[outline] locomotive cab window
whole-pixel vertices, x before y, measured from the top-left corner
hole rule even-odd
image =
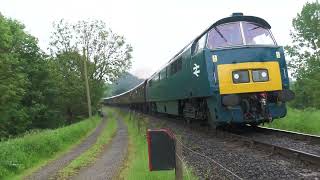
[[[267,29],[263,27],[258,24],[247,22],[242,22],[243,32],[245,39],[246,44],[249,45],[275,45],[275,42],[269,29]]]
[[[264,27],[256,23],[250,22],[238,21],[240,22],[235,22],[224,24],[214,27],[209,31],[207,41],[207,47],[211,49],[226,47],[238,46],[245,45],[276,45],[275,41],[270,30],[270,29]]]
[[[224,24],[213,28],[209,33],[208,36],[207,44],[208,48],[213,49],[221,47],[233,46],[242,45],[243,43],[242,35],[241,33],[240,26],[240,22],[236,22],[232,23]]]

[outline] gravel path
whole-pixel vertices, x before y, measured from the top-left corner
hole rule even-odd
[[[90,167],[84,169],[80,171],[78,175],[77,175],[72,179],[83,180],[102,180],[111,179],[118,175],[119,171],[127,153],[128,143],[128,134],[127,127],[121,119],[118,119],[118,128],[116,136],[113,138],[111,142],[107,147],[100,158]]]
[[[224,138],[216,137],[213,132],[202,132],[198,130],[194,130],[183,125],[183,123],[178,123],[175,121],[166,120],[166,118],[159,118],[149,117],[149,127],[160,127],[169,128],[173,130],[177,136],[181,138],[182,142],[185,146],[183,149],[183,157],[189,167],[191,167],[196,175],[201,179],[240,179],[228,172],[228,170],[234,173],[242,179],[320,179],[320,170],[307,167],[303,164],[289,162],[285,159],[279,156],[267,154],[265,152],[250,148],[235,140]],[[198,154],[200,153],[206,156],[205,157]],[[226,169],[222,168],[221,166],[225,167]]]
[[[29,176],[23,179],[32,180],[40,180],[51,179],[55,179],[57,172],[67,165],[74,159],[84,152],[88,149],[96,142],[97,138],[105,127],[107,120],[104,118],[100,124],[91,135],[88,136],[83,142],[61,157],[56,160],[53,161],[44,166]]]

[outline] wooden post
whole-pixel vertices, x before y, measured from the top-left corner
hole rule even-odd
[[[177,139],[175,143],[175,149],[176,153],[175,155],[176,159],[175,162],[176,160],[175,175],[175,180],[183,180],[183,172],[182,163],[182,159],[179,158],[182,158],[182,149],[181,144],[177,142]]]
[[[87,72],[87,58],[85,49],[83,46],[83,54],[84,70],[84,77],[85,81],[86,93],[87,98],[88,112],[89,117],[91,117],[92,116],[91,103],[90,91]]]
[[[137,118],[138,128],[138,134],[140,134],[140,125],[141,121],[140,123],[140,118]]]

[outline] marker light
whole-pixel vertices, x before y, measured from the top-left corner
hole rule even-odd
[[[249,71],[247,70],[240,70],[232,72],[233,82],[236,83],[248,83],[250,81],[249,76]]]
[[[252,70],[252,78],[254,82],[264,82],[269,80],[268,71],[265,69],[262,69],[258,70]]]
[[[266,72],[262,72],[261,75],[263,78],[267,77],[267,73]]]

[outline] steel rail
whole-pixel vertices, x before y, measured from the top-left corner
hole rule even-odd
[[[223,135],[223,137],[229,137],[238,141],[242,141],[245,145],[249,146],[249,147],[269,152],[273,155],[277,154],[292,160],[298,160],[308,165],[313,165],[319,167],[320,167],[320,156],[318,155],[313,154],[290,148],[288,148],[273,144],[260,141],[256,140],[255,139],[250,137],[244,136],[230,132],[225,131],[221,130],[217,130],[217,135]]]
[[[272,128],[262,127],[258,126],[260,127],[256,127],[257,130],[264,133],[272,133],[280,135],[284,135],[294,139],[305,141],[308,141],[315,144],[319,144],[320,146],[320,136],[308,134],[296,132],[285,130],[278,129]]]

